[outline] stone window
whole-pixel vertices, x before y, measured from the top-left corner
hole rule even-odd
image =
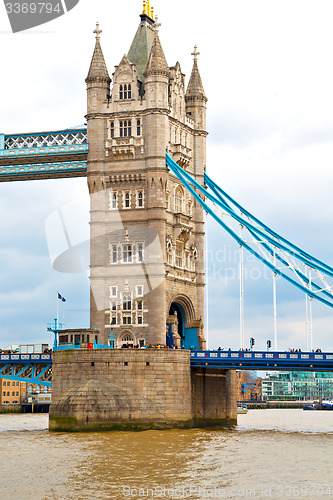
[[[124,326],[126,324],[131,324],[131,316],[123,316],[123,322]]]
[[[111,138],[114,138],[114,134],[115,130],[114,122],[112,121],[110,124],[110,132]]]
[[[183,247],[182,243],[176,243],[176,252],[175,263],[176,267],[183,267]]]
[[[125,121],[120,121],[120,137],[129,137],[132,135],[131,120],[123,120]]]
[[[133,252],[131,244],[124,244],[123,247],[123,262],[126,263],[132,263]]]
[[[119,98],[120,100],[124,100],[131,99],[132,98],[131,85],[132,84],[121,84],[119,90]]]
[[[111,309],[112,311],[116,311],[117,307],[117,303],[116,302],[112,302],[111,305]]]
[[[115,286],[111,286],[110,289],[110,297],[117,297],[118,293],[117,287]]]
[[[130,193],[129,191],[125,191],[124,194],[123,204],[124,208],[130,208]]]
[[[142,208],[144,205],[144,195],[143,190],[138,190],[136,193],[136,204],[137,208]]]
[[[111,245],[111,263],[117,263],[117,245]]]
[[[175,213],[181,213],[183,210],[183,191],[181,187],[179,186],[178,186],[175,191]]]
[[[117,209],[117,192],[112,191],[110,194],[110,209]]]
[[[136,296],[138,297],[142,297],[143,295],[143,285],[137,285],[136,288]]]
[[[126,292],[123,296],[123,311],[130,311],[132,308],[132,299],[130,294],[126,294]]]
[[[137,119],[137,136],[140,136],[141,134],[141,120],[139,119]]]
[[[116,316],[112,317],[111,321],[111,325],[116,325],[116,317],[114,317]]]
[[[139,325],[143,324],[143,321],[142,316],[138,316],[138,323]]]
[[[137,262],[143,262],[144,252],[143,243],[138,243],[137,246]]]
[[[129,334],[125,334],[122,339],[121,342],[124,343],[133,343],[133,337]]]
[[[143,301],[141,300],[137,302],[137,308],[138,310],[142,310],[143,308]]]

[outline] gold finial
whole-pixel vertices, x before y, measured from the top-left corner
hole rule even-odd
[[[200,55],[200,52],[197,52],[197,45],[195,45],[194,48],[194,52],[193,52],[190,54],[194,56],[194,61],[197,61],[198,59],[198,57],[196,56]]]
[[[143,0],[143,10],[142,14],[145,15],[146,15],[152,19],[154,19],[154,11],[153,7],[150,7],[150,0]]]
[[[95,34],[96,34],[96,40],[99,40],[100,38],[100,33],[102,33],[102,30],[99,29],[99,24],[97,21],[96,25],[96,29],[92,32]]]

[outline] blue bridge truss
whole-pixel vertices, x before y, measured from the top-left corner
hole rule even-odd
[[[8,379],[8,380],[24,382],[52,387],[52,354],[0,354],[0,378]]]
[[[86,128],[75,128],[62,131],[8,135],[0,134],[0,182],[71,177],[82,177],[87,175],[87,170],[86,161],[88,153],[87,132]]]

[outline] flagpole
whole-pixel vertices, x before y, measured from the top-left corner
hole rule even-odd
[[[57,315],[56,328],[57,331],[58,327],[58,311],[59,313],[58,309],[58,305],[59,301],[58,297],[59,293],[57,290]]]

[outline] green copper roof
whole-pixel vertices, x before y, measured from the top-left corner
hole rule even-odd
[[[149,19],[145,16],[142,16],[141,21],[127,56],[131,63],[135,64],[140,80],[144,83],[144,73],[146,69],[154,39],[154,22]]]

